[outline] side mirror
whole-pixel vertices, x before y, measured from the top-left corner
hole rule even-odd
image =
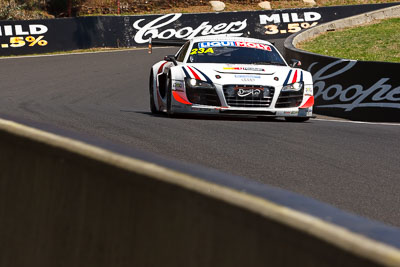
[[[302,65],[301,62],[301,61],[294,59],[289,60],[291,61],[291,62],[290,66],[294,68],[296,67],[300,67]]]
[[[168,62],[173,62],[175,66],[178,65],[176,59],[174,55],[168,55],[164,57],[164,60]]]

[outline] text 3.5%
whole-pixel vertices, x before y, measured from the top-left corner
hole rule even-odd
[[[307,22],[303,22],[305,23],[290,23],[287,25],[287,29],[279,29],[277,25],[271,24],[273,25],[267,25],[263,27],[268,30],[264,33],[267,34],[279,34],[279,33],[283,34],[290,33],[294,33],[300,31],[300,30],[312,27],[318,24],[318,22],[315,22],[311,24]]]
[[[25,46],[28,43],[30,47],[32,47],[36,45],[43,46],[45,46],[49,43],[45,40],[43,40],[43,37],[45,36],[40,36],[36,38],[32,36],[28,36],[24,38],[22,37],[11,37],[10,39],[10,43],[8,44],[1,44],[1,48],[7,48],[11,47],[16,48]]]

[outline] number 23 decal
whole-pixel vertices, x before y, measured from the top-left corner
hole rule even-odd
[[[214,53],[214,52],[212,48],[208,48],[207,50],[204,48],[199,48],[201,49],[195,48],[193,48],[190,54],[193,55],[197,54],[210,53]]]

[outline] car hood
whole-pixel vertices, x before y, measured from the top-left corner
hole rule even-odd
[[[270,65],[239,64],[215,64],[195,63],[193,64],[187,64],[183,67],[186,77],[191,76],[189,77],[211,82],[215,84],[248,84],[261,85],[280,86],[286,83],[301,81],[303,77],[303,71],[299,69],[294,69],[288,66]]]

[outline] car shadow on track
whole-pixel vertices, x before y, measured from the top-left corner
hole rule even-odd
[[[232,115],[211,115],[189,114],[191,115],[183,114],[176,114],[172,116],[169,116],[165,114],[154,114],[150,112],[143,111],[125,110],[121,110],[121,112],[132,112],[149,116],[154,117],[170,119],[189,120],[205,120],[228,121],[255,121],[278,122],[287,122],[282,118],[271,117],[265,116],[254,116],[248,115],[244,116]]]

